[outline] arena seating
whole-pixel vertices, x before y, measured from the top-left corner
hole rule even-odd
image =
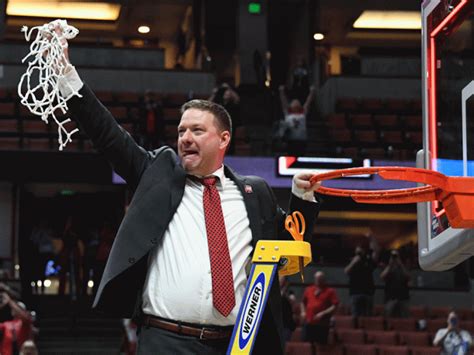
[[[377,159],[414,160],[416,151],[422,147],[422,130],[421,103],[417,100],[385,99],[387,100],[371,99],[339,98],[336,103],[336,112],[325,117],[325,122],[334,145],[334,151],[354,158],[359,157],[367,157]]]
[[[423,306],[410,306],[411,318],[387,318],[380,315],[371,317],[363,317],[355,318],[350,315],[348,305],[341,304],[336,315],[333,316],[327,345],[322,346],[313,343],[312,347],[293,344],[304,344],[302,335],[304,331],[302,327],[297,327],[287,345],[287,354],[293,354],[296,348],[306,351],[312,350],[312,355],[327,354],[343,354],[347,355],[360,354],[389,355],[398,355],[439,354],[439,348],[432,346],[432,342],[437,330],[446,326],[446,316],[452,310],[448,307],[433,307],[429,309]],[[462,320],[461,327],[469,332],[474,333],[474,317],[471,309],[458,309],[456,311]],[[418,329],[422,323],[418,324],[421,319],[426,320],[426,328]],[[376,305],[374,308],[383,314],[383,305]]]

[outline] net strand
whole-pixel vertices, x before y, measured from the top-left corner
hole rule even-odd
[[[65,75],[70,66],[64,50],[68,45],[67,40],[74,38],[79,32],[75,27],[68,25],[66,20],[56,20],[46,24],[30,28],[23,26],[21,30],[24,34],[26,41],[30,42],[36,30],[35,39],[31,42],[28,54],[22,59],[22,63],[28,62],[28,67],[26,71],[21,77],[18,86],[18,94],[21,102],[34,115],[39,116],[48,125],[50,116],[58,127],[58,140],[60,152],[72,139],[72,135],[79,131],[78,127],[70,131],[64,126],[72,120],[68,118],[61,120],[57,116],[58,112],[66,114],[68,110],[67,101],[74,96],[83,97],[66,80],[62,81],[68,86],[70,93],[67,97],[63,97],[59,88],[59,82]],[[59,24],[61,35],[54,30]]]

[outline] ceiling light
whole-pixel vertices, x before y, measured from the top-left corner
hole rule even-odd
[[[99,20],[110,20],[114,21],[118,19],[120,13],[121,5],[102,2],[66,2],[58,0],[46,1],[16,0],[9,0],[7,6],[6,13],[10,16],[37,17],[76,19]]]
[[[421,14],[417,11],[379,11],[365,10],[354,23],[352,27],[359,29],[396,29],[417,30],[421,29]]]
[[[315,33],[313,37],[315,39],[313,40],[319,41],[323,40],[325,37],[323,33]]]
[[[145,34],[150,32],[150,27],[145,25],[142,25],[138,27],[138,32],[142,34]]]

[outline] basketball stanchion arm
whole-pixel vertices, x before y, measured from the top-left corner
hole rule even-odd
[[[248,280],[246,289],[236,321],[227,354],[251,354],[255,342],[262,317],[268,298],[276,272],[281,276],[291,275],[301,272],[300,265],[305,266],[312,261],[311,252],[311,247],[308,242],[300,241],[262,240],[257,243],[253,257],[251,271]]]

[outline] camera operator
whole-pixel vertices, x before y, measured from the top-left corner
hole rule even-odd
[[[367,253],[361,246],[357,246],[355,250],[355,255],[349,264],[345,267],[344,271],[349,277],[349,290],[351,302],[351,312],[353,317],[368,316],[372,315],[373,304],[373,300],[375,289],[373,273],[377,265],[378,257],[378,246],[374,238],[370,236],[370,249]]]
[[[381,278],[385,281],[385,315],[388,317],[408,317],[409,313],[409,287],[410,275],[400,258],[399,254],[397,250],[392,250],[390,256],[389,262],[381,274]]]
[[[433,346],[439,346],[441,350],[441,355],[452,355],[450,354],[460,355],[467,354],[472,343],[471,335],[467,331],[463,330],[459,327],[459,320],[455,312],[450,312],[447,319],[447,328],[443,328],[438,330],[433,341]]]

